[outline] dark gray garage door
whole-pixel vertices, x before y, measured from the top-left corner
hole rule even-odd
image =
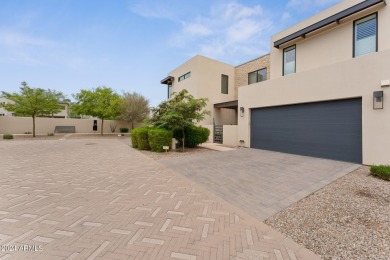
[[[251,111],[251,147],[255,148],[309,156],[325,158],[358,163],[362,163],[362,103],[360,98],[358,99],[353,99],[323,102],[253,109]]]

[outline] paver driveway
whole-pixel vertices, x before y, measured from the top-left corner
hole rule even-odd
[[[117,140],[90,139],[84,140],[28,141],[0,141],[0,243],[2,247],[0,259],[179,259],[317,259],[317,256],[239,209],[233,207],[187,179],[171,171]],[[20,245],[29,245],[23,249],[37,250],[33,252],[11,252],[20,249]]]
[[[296,155],[253,149],[243,149],[232,151],[211,153],[177,159],[166,159],[159,162],[184,175],[207,188],[219,196],[250,213],[259,219],[264,220],[333,181],[358,168],[360,165],[344,162]]]

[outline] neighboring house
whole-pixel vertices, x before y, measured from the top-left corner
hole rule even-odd
[[[64,102],[63,103],[59,103],[60,106],[63,107],[62,111],[61,111],[49,117],[60,118],[68,118],[69,116],[69,104]],[[15,116],[15,113],[11,112],[8,111],[3,108],[0,108],[0,116]],[[3,97],[0,97],[0,103],[6,103],[10,104],[15,103],[11,100],[7,99]]]
[[[0,116],[14,116],[14,113],[12,112],[10,112],[1,107],[0,108]],[[3,104],[10,104],[14,103],[14,102],[3,97],[0,97],[0,103]]]
[[[384,0],[346,0],[300,23],[273,36],[271,40],[271,52],[269,57],[271,69],[267,71],[267,81],[239,86],[244,81],[235,75],[235,86],[238,90],[238,111],[237,124],[236,145],[269,150],[367,164],[390,164],[390,136],[390,98],[384,97],[390,94],[390,9]],[[220,74],[211,70],[208,74]],[[240,66],[235,68],[235,74],[239,71]],[[219,88],[211,83],[209,87]],[[198,78],[205,76],[197,74]]]
[[[60,112],[53,115],[54,118],[68,118],[70,113],[69,108],[69,104],[65,102],[60,103],[58,104],[62,107],[62,111],[60,111]]]

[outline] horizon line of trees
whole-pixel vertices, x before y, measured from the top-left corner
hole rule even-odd
[[[128,122],[133,130],[135,122],[141,122],[148,117],[150,110],[149,100],[142,95],[136,92],[125,92],[120,95],[110,88],[105,86],[101,86],[87,90],[82,89],[77,93],[71,95],[75,99],[74,103],[61,92],[49,89],[35,88],[30,87],[27,83],[23,81],[18,92],[11,93],[2,91],[2,96],[7,99],[13,101],[13,103],[0,103],[0,107],[3,107],[6,111],[14,112],[16,116],[25,116],[32,117],[33,125],[33,137],[35,137],[35,121],[36,117],[50,117],[59,112],[64,108],[59,103],[69,103],[71,113],[70,118],[79,118],[82,116],[90,116],[95,117],[101,120],[101,133],[103,136],[103,128],[104,120],[123,120]]]

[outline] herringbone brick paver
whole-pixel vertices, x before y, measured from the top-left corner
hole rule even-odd
[[[279,259],[317,259],[316,255],[267,226],[180,175],[175,173],[117,140],[94,139],[82,140],[75,140],[0,142],[0,242],[1,248],[0,259]]]

